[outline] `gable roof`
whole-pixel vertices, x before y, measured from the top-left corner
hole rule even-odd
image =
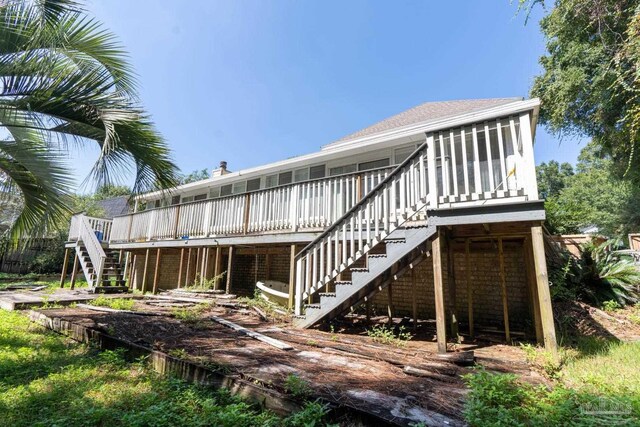
[[[524,100],[520,97],[475,99],[432,102],[428,102],[409,109],[342,138],[324,146],[323,148],[341,144],[348,141],[406,126],[433,121],[507,104]]]

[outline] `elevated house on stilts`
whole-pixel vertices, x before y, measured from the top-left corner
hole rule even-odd
[[[75,253],[74,265],[83,272],[92,287],[124,286],[150,292],[202,283],[216,277],[215,288],[242,295],[254,295],[257,283],[282,282],[283,301],[294,312],[296,324],[304,329],[353,310],[361,305],[393,315],[435,320],[439,351],[446,352],[446,337],[465,331],[472,335],[483,329],[501,330],[508,342],[517,334],[528,334],[553,351],[556,344],[541,228],[545,215],[542,201],[538,199],[533,147],[539,104],[538,99],[504,98],[425,103],[325,146],[318,152],[236,172],[227,172],[225,163],[208,179],[180,186],[172,191],[145,194],[136,198],[133,212],[108,220],[77,215],[73,219],[66,248]]]

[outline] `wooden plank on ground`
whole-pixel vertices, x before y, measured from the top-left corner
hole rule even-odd
[[[211,319],[212,320],[250,337],[273,346],[282,350],[293,350],[294,348],[288,344],[281,341],[264,335],[254,331],[248,329],[237,324],[224,319],[217,316],[212,316]]]
[[[208,304],[212,304],[216,301],[209,299],[196,298],[178,297],[158,295],[145,295],[144,298],[158,299],[162,300],[173,301],[184,302],[199,303]]]
[[[76,307],[79,308],[95,311],[113,313],[126,314],[130,314],[146,316],[162,316],[163,314],[158,313],[137,311],[127,310],[120,310],[107,307],[103,307],[90,305],[86,304],[76,304]]]

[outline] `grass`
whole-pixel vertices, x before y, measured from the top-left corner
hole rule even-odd
[[[637,368],[640,364],[640,342],[626,343],[588,337],[574,337],[571,344],[560,349],[560,359],[557,363],[543,350],[528,346],[523,347],[528,360],[544,370],[547,376],[555,380],[553,388],[535,387],[520,381],[516,376],[509,374],[493,374],[480,370],[464,377],[471,390],[465,406],[465,418],[471,426],[568,425],[581,426],[604,425],[640,425],[640,372]]]
[[[399,326],[397,334],[393,328],[385,325],[375,325],[366,331],[367,335],[372,338],[373,341],[383,344],[392,345],[398,347],[404,347],[413,336],[405,330],[404,326]]]
[[[148,368],[144,360],[127,362],[120,351],[99,352],[87,346],[81,345],[30,323],[27,318],[15,312],[0,311],[0,426],[105,426],[201,426],[205,425],[228,426],[286,426],[323,425],[321,420],[327,412],[314,403],[307,404],[304,410],[285,419],[252,406],[223,390],[218,391],[187,384],[179,380],[160,376]]]
[[[0,283],[0,290],[13,286],[20,285],[47,286],[47,290],[52,291],[59,288],[59,279],[54,279],[45,281],[37,280],[30,280],[28,275],[23,275],[18,277],[16,281]],[[75,284],[75,288],[84,288],[88,287],[88,283],[84,280],[77,279]],[[65,289],[69,289],[70,285],[68,279],[65,283]]]
[[[111,298],[101,295],[99,297],[89,302],[92,305],[102,307],[106,307],[118,310],[132,310],[134,306],[135,302],[133,299],[123,298]]]

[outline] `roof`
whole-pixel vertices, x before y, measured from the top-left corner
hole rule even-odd
[[[333,145],[375,134],[406,126],[433,121],[468,113],[515,102],[524,100],[520,97],[511,97],[507,98],[472,99],[464,100],[457,100],[433,102],[427,102],[390,117],[361,130],[346,136],[323,147],[329,147]]]
[[[128,200],[128,196],[120,196],[99,201],[98,203],[104,211],[104,218],[111,219],[117,216],[127,214],[129,209]]]

